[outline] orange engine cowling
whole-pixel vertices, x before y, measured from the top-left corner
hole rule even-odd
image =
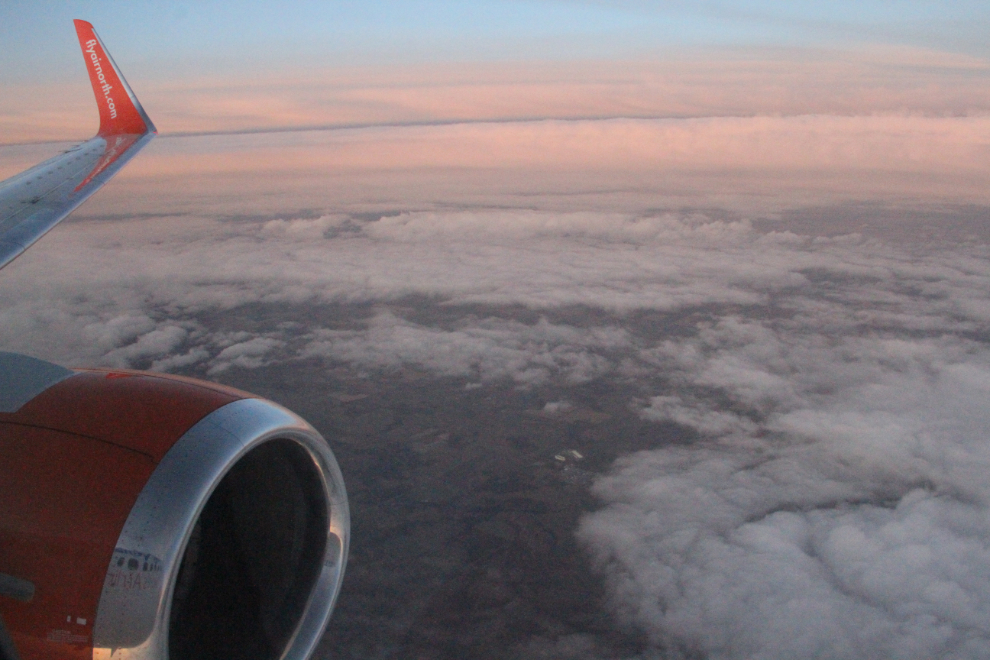
[[[126,371],[72,370],[21,355],[0,352],[0,657],[22,660],[57,658],[138,660],[306,658],[311,654],[328,620],[340,587],[348,550],[349,516],[343,481],[334,456],[321,436],[301,418],[273,403],[230,388],[174,376]]]

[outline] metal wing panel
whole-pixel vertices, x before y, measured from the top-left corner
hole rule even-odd
[[[102,186],[154,137],[156,130],[96,34],[91,24],[77,20],[75,26],[100,114],[100,128],[96,137],[1,183],[0,188],[0,269],[5,266],[51,229]]]
[[[33,244],[100,188],[153,138],[153,133],[141,135],[119,135],[94,138],[62,154],[0,184],[0,269]]]

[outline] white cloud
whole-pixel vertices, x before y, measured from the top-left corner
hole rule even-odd
[[[586,330],[552,324],[543,319],[532,325],[492,318],[464,323],[455,330],[425,327],[405,321],[385,310],[372,318],[367,331],[342,331],[320,330],[302,353],[303,357],[319,356],[363,367],[394,369],[407,365],[423,368],[440,375],[469,377],[487,381],[508,378],[521,385],[535,385],[556,378],[567,384],[579,384],[610,373],[614,368],[613,362],[599,353],[629,347],[629,335],[619,328],[605,327]]]
[[[692,446],[658,449],[618,460],[611,475],[598,481],[596,491],[608,506],[584,519],[580,534],[607,577],[619,616],[649,633],[655,644],[677,657],[694,652],[721,658],[835,657],[980,658],[990,646],[990,487],[985,477],[990,467],[990,411],[990,351],[975,342],[951,337],[912,340],[822,334],[813,324],[796,327],[730,317],[687,340],[668,340],[650,359],[663,355],[665,374],[690,391],[718,393],[688,398],[660,395],[639,411],[646,419],[674,421],[713,439]]]
[[[213,361],[208,373],[212,375],[220,373],[234,366],[251,369],[261,367],[269,362],[264,357],[275,349],[284,346],[285,342],[271,337],[255,337],[248,340],[230,345],[220,351]]]
[[[189,350],[187,353],[180,355],[173,355],[169,357],[152,362],[149,370],[159,372],[167,372],[196,364],[208,358],[210,354],[207,350],[198,347]]]
[[[638,410],[641,416],[652,421],[671,421],[693,428],[703,435],[725,435],[731,433],[750,433],[756,430],[756,424],[750,420],[735,413],[715,410],[707,410],[697,405],[693,406],[685,405],[680,396],[657,396],[651,398],[649,405]]]
[[[140,335],[174,325],[191,333],[177,350],[185,353],[198,346],[216,356],[220,338],[203,336],[190,315],[253,303],[389,302],[416,295],[449,304],[521,305],[535,309],[579,305],[625,313],[643,309],[672,311],[709,305],[738,305],[739,309],[779,307],[794,323],[840,335],[869,327],[935,332],[976,332],[986,321],[990,267],[980,246],[913,254],[860,237],[808,238],[785,232],[759,233],[747,222],[714,220],[699,214],[597,214],[507,210],[495,211],[406,213],[369,222],[332,214],[317,218],[259,221],[215,221],[202,218],[66,224],[4,271],[4,288],[0,292],[0,328],[6,348],[31,352],[67,363],[107,363],[109,353],[136,341]],[[758,396],[781,396],[790,385],[786,375],[753,369],[754,351],[781,351],[765,328],[736,323],[737,341],[748,346],[705,362],[706,374],[696,377],[714,387],[728,379],[738,384],[736,396],[753,404]],[[636,357],[661,369],[688,360],[692,348],[680,346],[672,357],[661,343]],[[468,344],[496,340],[431,329],[457,356],[471,354]],[[465,369],[423,354],[424,363],[434,362],[446,373]],[[574,364],[570,371],[596,373],[599,366]],[[730,332],[730,321],[704,332]],[[412,330],[395,327],[390,342]],[[131,356],[163,357],[133,349]],[[127,359],[128,351],[117,351],[115,359]]]
[[[184,343],[188,335],[185,329],[172,325],[166,325],[159,329],[155,329],[141,335],[132,343],[108,352],[103,359],[112,366],[125,367],[138,360],[161,357],[169,354]]]
[[[96,322],[86,325],[83,329],[83,336],[86,341],[94,343],[105,349],[112,349],[133,340],[141,335],[154,329],[155,323],[150,317],[143,315],[128,315],[115,317],[106,322]]]

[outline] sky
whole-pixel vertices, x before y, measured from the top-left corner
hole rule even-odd
[[[601,630],[544,625],[501,641],[495,656],[462,649],[422,657],[617,660],[669,658],[990,658],[990,444],[986,398],[990,390],[990,210],[990,6],[974,2],[651,3],[629,2],[376,3],[130,4],[124,8],[68,3],[46,11],[18,1],[0,7],[0,178],[19,171],[94,131],[96,119],[69,19],[91,19],[162,134],[103,190],[2,273],[0,280],[0,346],[65,364],[152,368],[248,387],[278,375],[268,394],[336,410],[389,380],[420,392],[443,392],[558,427],[589,459],[579,481],[590,502],[568,532],[604,591],[608,620],[632,642],[614,648]],[[402,420],[394,451],[426,456],[458,434]],[[326,647],[325,657],[409,657],[383,647]],[[380,480],[345,470],[345,480],[367,499]],[[290,377],[305,370],[323,386],[354,389],[328,395]],[[355,575],[374,574],[355,534]],[[501,530],[491,519],[458,534]]]
[[[234,130],[369,123],[565,117],[693,116],[814,113],[964,115],[985,113],[988,106],[986,33],[990,10],[981,2],[882,1],[852,2],[520,2],[441,2],[221,3],[129,3],[125,6],[67,2],[39,9],[36,3],[13,1],[0,8],[0,38],[5,45],[0,80],[0,143],[85,137],[88,99],[71,23],[73,17],[92,21],[144,102],[153,108],[162,133]]]

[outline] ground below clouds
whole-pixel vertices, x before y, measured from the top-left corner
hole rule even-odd
[[[567,389],[572,404],[560,411],[551,406],[563,393],[556,386],[522,390],[506,385],[466,388],[466,378],[438,378],[414,368],[362,374],[341,366],[329,370],[321,360],[311,360],[249,370],[231,368],[220,380],[274,398],[309,419],[330,441],[346,478],[353,523],[352,548],[343,592],[318,657],[339,658],[505,659],[631,657],[645,649],[646,640],[638,633],[618,631],[606,606],[605,589],[573,535],[581,516],[596,506],[588,490],[594,475],[605,470],[618,455],[674,441],[680,433],[673,428],[658,434],[655,426],[629,413],[621,390],[592,385]]]

